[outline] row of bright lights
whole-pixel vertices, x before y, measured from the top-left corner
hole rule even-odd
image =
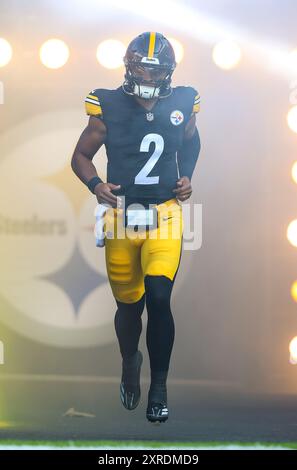
[[[56,69],[60,68],[66,64],[69,58],[70,54],[69,48],[65,42],[59,39],[53,38],[55,39],[50,39],[43,43],[39,50],[39,56],[42,63],[45,66],[52,69]],[[125,54],[126,48],[125,44],[119,40],[111,39],[107,39],[99,44],[97,48],[96,55],[98,62],[103,66],[109,69],[115,69],[121,67],[123,64],[123,58]],[[6,66],[11,61],[13,52],[10,44],[5,38],[0,38],[0,67]],[[182,44],[177,40],[173,38],[169,38],[175,52],[177,63],[182,60],[184,52]]]
[[[70,56],[69,48],[65,42],[59,39],[49,39],[40,47],[39,54],[42,64],[49,68],[55,69],[60,68],[66,64]],[[123,59],[126,49],[126,45],[121,41],[112,39],[108,39],[100,43],[97,48],[96,56],[99,63],[103,66],[109,69],[115,69],[123,66]],[[227,70],[234,68],[241,61],[241,50],[237,44],[231,41],[223,41],[214,46],[213,51],[213,59],[216,65],[221,68]],[[10,44],[5,38],[0,38],[0,67],[6,66],[11,61],[13,52]],[[174,38],[168,38],[174,49],[178,64],[183,59],[184,53],[184,49],[181,43]]]
[[[39,54],[41,61],[46,67],[53,68],[59,68],[66,64],[70,55],[69,48],[65,42],[59,39],[48,39],[40,48]],[[216,44],[213,49],[212,54],[213,59],[216,65],[222,69],[229,70],[237,66],[241,60],[242,56],[241,49],[235,41],[225,40]],[[111,69],[117,68],[123,66],[123,56],[127,47],[123,42],[113,39],[109,39],[100,43],[97,49],[97,58],[100,64]],[[6,39],[0,37],[0,67],[7,65],[10,61],[12,57],[12,47]],[[184,50],[182,44],[174,38],[169,38],[175,51],[177,62],[181,61],[184,54]],[[297,49],[286,54],[286,63],[293,70],[297,71]]]

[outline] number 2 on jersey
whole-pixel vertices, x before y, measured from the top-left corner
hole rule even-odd
[[[149,159],[143,167],[135,177],[135,184],[159,184],[159,176],[148,176],[148,175],[156,164],[160,157],[164,149],[164,140],[162,136],[158,134],[151,133],[146,135],[143,139],[140,146],[140,152],[148,152],[150,147],[150,143],[155,143],[155,148],[153,153]]]

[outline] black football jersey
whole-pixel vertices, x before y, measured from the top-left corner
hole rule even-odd
[[[166,98],[159,98],[150,112],[146,109],[131,95],[127,95],[121,87],[113,90],[103,89],[96,89],[91,91],[85,100],[86,113],[103,120],[107,130],[105,144],[108,162],[107,171],[107,182],[122,186],[120,190],[115,192],[116,195],[125,195],[129,202],[141,202],[146,201],[153,203],[164,201],[176,197],[172,191],[176,186],[179,176],[176,154],[182,145],[186,126],[192,114],[199,112],[200,102],[199,94],[194,88],[186,86],[174,87],[171,95]]]

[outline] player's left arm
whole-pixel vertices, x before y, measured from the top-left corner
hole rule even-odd
[[[180,177],[177,182],[177,189],[173,190],[178,200],[184,201],[190,197],[192,192],[191,179],[197,162],[201,147],[199,133],[196,124],[196,114],[199,110],[199,105],[194,105],[192,114],[185,128],[184,140],[182,147],[177,154],[177,158]]]

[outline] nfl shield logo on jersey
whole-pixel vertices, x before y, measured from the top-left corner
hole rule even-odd
[[[176,110],[172,112],[170,116],[171,123],[176,126],[181,124],[183,122],[184,118],[184,116],[182,112],[178,110]]]

